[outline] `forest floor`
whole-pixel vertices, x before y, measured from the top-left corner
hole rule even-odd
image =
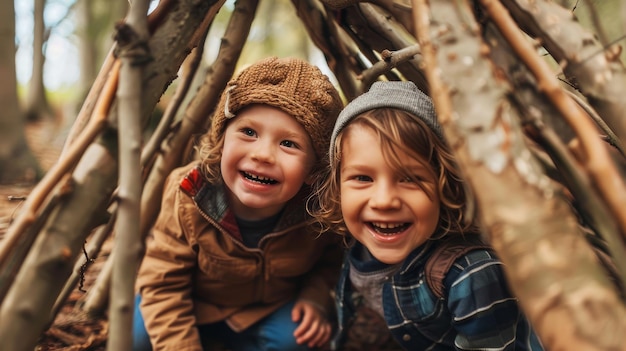
[[[42,335],[37,345],[36,351],[102,351],[106,350],[108,323],[106,316],[96,317],[86,315],[78,309],[78,304],[93,284],[110,252],[112,244],[112,238],[105,242],[97,257],[92,257],[93,260],[84,273],[82,284],[76,286],[57,314],[52,324]],[[369,310],[363,310],[358,314],[353,326],[348,333],[348,338],[343,351],[397,351],[401,349],[391,338],[379,316]],[[50,169],[58,159],[64,143],[63,131],[51,121],[29,123],[26,128],[27,141],[44,170]],[[22,184],[0,185],[0,242],[11,222],[16,216],[25,199],[32,190],[35,185]]]

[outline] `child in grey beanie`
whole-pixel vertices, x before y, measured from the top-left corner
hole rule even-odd
[[[317,191],[320,208],[313,214],[324,228],[342,234],[350,242],[336,291],[338,331],[332,342],[333,349],[340,350],[356,308],[367,308],[377,313],[386,323],[394,339],[406,350],[543,350],[540,343],[507,286],[501,263],[488,245],[483,242],[473,218],[467,218],[467,201],[460,173],[439,126],[431,99],[411,82],[375,82],[369,91],[353,100],[340,113],[331,136],[329,172]]]

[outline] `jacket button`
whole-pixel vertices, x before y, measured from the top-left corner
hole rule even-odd
[[[409,341],[411,340],[411,336],[408,334],[404,334],[402,338],[404,342],[405,341]]]

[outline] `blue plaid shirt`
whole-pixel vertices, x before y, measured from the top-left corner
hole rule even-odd
[[[437,241],[429,241],[409,254],[398,272],[382,285],[382,300],[385,320],[395,340],[406,350],[500,350],[509,351],[530,350],[537,351],[543,348],[508,288],[501,263],[490,251],[481,249],[475,250],[457,259],[444,280],[445,297],[440,299],[435,296],[424,279],[424,267],[426,260],[436,245]],[[331,344],[332,350],[340,350],[358,303],[358,295],[352,291],[349,275],[350,267],[365,273],[377,271],[387,266],[379,261],[360,261],[355,253],[362,249],[358,242],[346,255],[336,293],[338,321],[338,331]]]

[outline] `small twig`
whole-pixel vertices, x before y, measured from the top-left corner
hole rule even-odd
[[[614,47],[615,44],[620,41],[625,39],[626,35],[623,35],[608,43],[599,50],[598,50],[587,57],[581,60],[576,64],[580,65],[590,60],[596,56],[597,55],[604,53],[608,50]]]
[[[10,201],[19,201],[21,202],[17,204],[13,210],[9,218],[9,223],[10,225],[13,221],[17,212],[22,205],[23,205],[25,200],[26,200],[26,196],[9,196],[8,199]]]
[[[10,195],[6,198],[10,201],[21,201],[26,200],[26,196],[16,196]]]
[[[602,131],[606,133],[605,139],[608,143],[616,148],[623,157],[626,157],[621,141],[619,139],[607,124],[589,104],[577,95],[567,90],[565,90],[588,114],[596,124]]]
[[[418,63],[421,62],[421,58],[416,55],[421,55],[421,49],[419,45],[415,44],[396,51],[384,50],[381,53],[383,60],[377,62],[367,69],[362,72],[357,78],[362,80],[364,86],[368,88],[377,77],[389,71],[394,68],[399,64],[413,59],[417,59]]]
[[[83,253],[85,257],[85,261],[81,266],[79,272],[80,272],[80,276],[78,290],[82,292],[86,292],[87,291],[83,289],[85,280],[85,274],[90,264],[91,264],[96,260],[94,259],[89,257],[88,253],[85,247],[85,244],[82,245]]]

